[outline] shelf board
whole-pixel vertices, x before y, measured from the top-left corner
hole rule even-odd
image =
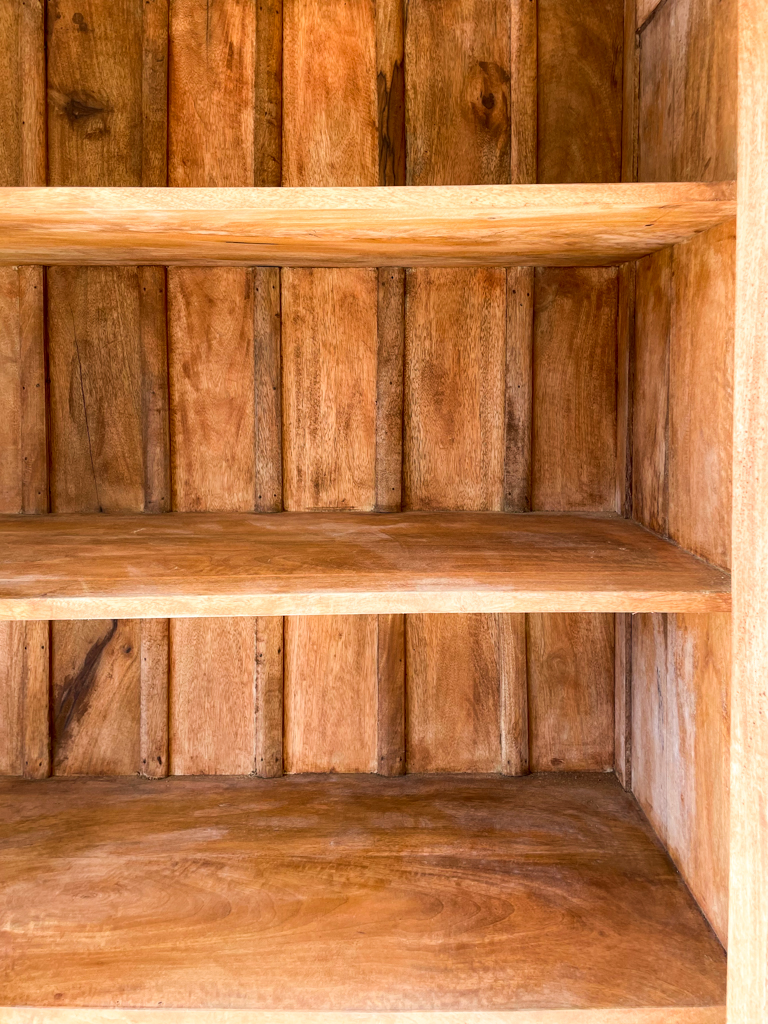
[[[224,1007],[292,1011],[279,1021],[304,1021],[301,1011],[477,1011],[498,1023],[497,1011],[617,1008],[626,1011],[610,1021],[724,1021],[726,955],[634,801],[610,774],[552,774],[518,778],[495,776],[289,776],[281,779],[221,778],[7,781],[0,783],[0,876],[4,953],[0,975],[0,1004],[93,1007]],[[541,1019],[571,1021],[570,1015],[554,1013]],[[641,1012],[650,1007],[665,1011],[650,1018]]]
[[[735,183],[642,183],[366,188],[0,188],[0,264],[140,264],[312,266],[605,265],[637,258],[681,241],[736,215]]]
[[[730,576],[632,522],[613,515],[564,514],[311,512],[272,514],[171,513],[155,515],[98,515],[0,516],[0,619],[50,619],[447,612],[701,612],[730,610]]]

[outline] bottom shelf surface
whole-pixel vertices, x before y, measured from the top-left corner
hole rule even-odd
[[[633,799],[610,774],[514,777],[482,776],[297,776],[265,781],[249,778],[98,779],[4,780],[0,788],[0,1020],[275,1022],[367,1019],[452,1021],[697,1022],[724,1022],[726,955]],[[172,1008],[199,1008],[200,1014],[175,1014]]]

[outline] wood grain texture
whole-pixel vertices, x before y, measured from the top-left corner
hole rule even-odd
[[[26,622],[4,623],[0,627],[0,697],[2,712],[0,716],[0,775],[14,775],[34,779],[46,778],[50,773],[49,690],[50,662],[50,647],[49,624],[43,620]]]
[[[636,29],[638,6],[643,4],[643,0],[624,0],[623,74],[622,79],[622,143],[621,180],[626,182],[637,181],[638,144],[639,128],[639,84],[640,66],[639,39]]]
[[[617,330],[618,275],[615,269],[536,269],[533,368],[533,467],[532,500],[534,510],[605,510],[615,507]]]
[[[51,649],[52,705],[52,772],[57,775],[127,775],[137,773],[140,763],[141,697],[141,623],[136,620],[90,620],[74,623],[56,623],[52,630]]]
[[[529,770],[529,724],[526,617],[522,615],[498,615],[496,619],[500,686],[500,733],[501,773],[508,775],[526,775]]]
[[[731,536],[733,397],[733,353],[735,294],[735,222],[730,222],[674,250],[673,329],[670,360],[669,463],[669,534],[682,546],[717,565],[730,568]]]
[[[173,498],[174,509],[247,510],[275,505],[275,462],[256,470],[257,418],[263,416],[258,441],[265,441],[264,421],[276,403],[264,404],[264,383],[275,372],[270,356],[276,342],[273,323],[276,297],[261,275],[245,270],[175,269],[169,273],[169,349]],[[169,184],[186,188],[275,184],[275,161],[279,167],[279,150],[275,127],[280,21],[273,4],[260,6],[243,0],[209,3],[198,0],[181,0],[171,5],[169,91]],[[251,773],[254,769],[256,734],[256,622],[251,618],[226,621],[176,622],[171,623],[170,736],[171,772],[177,774]],[[274,459],[277,425],[271,417],[266,436],[268,454]],[[264,475],[268,476],[269,497],[264,498]],[[278,666],[261,666],[270,674]]]
[[[421,512],[376,514],[326,512],[270,515],[172,513],[162,516],[0,516],[0,549],[3,553],[3,575],[0,579],[0,616],[4,619],[113,615],[184,616],[440,612],[588,611],[729,611],[731,577],[630,521],[611,515],[593,515]]]
[[[584,0],[574,3],[561,0],[538,0],[538,182],[612,182],[621,179],[622,129],[623,0],[611,0],[598,4]]]
[[[169,507],[168,429],[165,396],[165,282],[161,268],[52,268],[48,274],[48,332],[50,388],[51,507],[55,511],[150,511]],[[112,0],[107,4],[58,0],[47,7],[48,173],[52,186],[114,186],[165,185],[166,4]],[[55,773],[119,774],[140,771],[142,686],[140,623],[96,620],[77,624],[56,623],[51,640],[52,762]]]
[[[633,518],[661,535],[667,535],[669,519],[669,369],[673,295],[673,250],[666,250],[638,262],[636,275],[636,333],[633,402],[633,423],[632,486]]]
[[[675,0],[662,5],[640,36],[640,123],[638,176],[640,181],[718,180],[733,176],[736,170],[737,66],[737,0]]]
[[[405,615],[382,615],[377,620],[377,772],[382,775],[393,776],[405,774],[406,768],[405,743]]]
[[[169,621],[165,619],[146,619],[140,623],[141,695],[140,720],[140,773],[151,778],[160,778],[168,775],[169,763]]]
[[[254,264],[301,267],[608,265],[641,257],[734,217],[736,208],[734,183],[640,183],[517,185],[441,185],[447,174],[434,183],[426,171],[423,179],[408,178],[414,187],[391,189],[353,187],[131,189],[0,189],[0,265],[41,262],[53,265],[147,264],[244,266]]]
[[[506,369],[505,392],[505,448],[504,511],[525,512],[531,509],[533,394],[534,295],[535,275],[534,268],[508,268],[506,283]]]
[[[628,791],[632,791],[632,642],[633,616],[623,613],[615,616],[614,631],[614,770],[624,789]]]
[[[538,66],[538,5],[530,0],[515,0],[510,6],[511,49],[510,54],[510,83],[509,87],[511,114],[510,159],[510,182],[515,183],[537,182],[538,105],[537,88]]]
[[[375,507],[379,511],[399,511],[402,505],[404,368],[406,271],[396,268],[380,268],[378,272],[376,419]]]
[[[405,93],[404,17],[405,13],[402,0],[376,0],[376,49],[378,130],[379,184],[383,186],[403,186],[406,182]]]
[[[282,617],[258,617],[255,626],[256,663],[255,674],[255,773],[261,778],[275,778],[283,773],[283,699],[284,625]]]
[[[726,943],[728,924],[729,804],[730,660],[731,634],[728,616],[714,615],[642,616],[635,617],[633,632],[633,692],[632,781],[634,793],[722,942]]]
[[[285,269],[282,273],[283,450],[284,507],[290,511],[328,508],[373,509],[375,501],[377,350],[377,276],[375,271]]]
[[[615,509],[627,518],[632,516],[633,448],[634,410],[633,401],[635,366],[636,292],[637,263],[620,265],[618,272],[617,353],[616,424],[616,488]]]
[[[278,512],[283,510],[282,443],[281,292],[280,271],[273,268],[253,268],[254,351],[255,369],[254,380],[255,416],[255,511]]]
[[[393,1011],[387,1013],[386,1024],[588,1024],[708,1024],[724,1024],[727,1007],[723,1006],[572,1010],[568,1009],[547,1010],[440,1012],[429,1011],[400,1013]],[[56,1024],[181,1024],[188,1021],[192,1024],[324,1024],[325,1015],[311,1011],[197,1010],[148,1009],[132,1010],[121,1009],[75,1008],[0,1007],[0,1023],[5,1024],[41,1024],[44,1020]],[[364,1012],[339,1012],[332,1015],[339,1024],[371,1024],[371,1015]]]
[[[655,13],[667,0],[636,0],[636,14],[633,23],[633,31],[637,30],[639,33],[644,28]]]
[[[451,509],[500,510],[503,506],[505,446],[504,437],[504,412],[506,327],[505,321],[506,277],[502,270],[423,270],[407,272],[405,361],[404,506],[411,509]]]
[[[768,699],[765,686],[765,668],[768,661],[766,622],[768,615],[768,534],[765,523],[767,494],[764,470],[768,437],[765,381],[768,377],[768,341],[763,301],[768,277],[768,250],[766,246],[766,210],[768,206],[768,166],[762,107],[768,83],[768,10],[757,0],[741,0],[739,7],[739,165],[740,181],[737,253],[734,413],[733,563],[738,576],[733,617],[733,687],[731,699],[731,763],[729,969],[728,1022],[759,1021],[768,1011],[768,797],[764,784],[768,771]]]
[[[282,116],[283,0],[267,0],[256,5],[256,20],[255,35],[257,42],[257,59],[255,65],[254,176],[255,183],[260,186],[273,187],[280,186],[282,181]]]
[[[529,615],[528,620],[528,691],[530,731],[529,742],[531,771],[612,771],[614,764],[614,616],[556,615]]]
[[[0,974],[2,1003],[111,1005],[118,989],[121,1009],[168,1001],[175,1005],[328,1011],[363,1005],[368,1011],[533,1009],[542,1008],[718,1006],[724,998],[725,956],[631,797],[611,777],[443,778],[384,779],[329,776],[320,779],[115,781],[76,780],[36,783],[2,782],[4,920],[14,923],[5,940],[14,969]],[[58,956],[51,957],[51,933],[39,927],[40,903],[56,935]]]
[[[403,475],[405,508],[498,510],[504,507],[505,443],[506,274],[501,270],[448,270],[416,269],[407,271]],[[415,186],[478,185],[511,182],[511,62],[512,29],[509,4],[494,0],[446,1],[436,4],[420,1],[408,4],[405,35],[407,180]],[[470,617],[410,618],[406,628],[406,746],[409,771],[501,771],[501,692],[497,619],[475,615]]]
[[[285,679],[284,760],[286,772],[373,772],[377,771],[378,719],[378,671],[377,618],[371,615],[357,616],[331,615],[320,618],[305,615],[285,619]]]
[[[376,501],[377,418],[378,281],[375,270],[287,270],[282,271],[283,363],[283,476],[285,509],[372,509]],[[371,0],[352,0],[342,5],[329,0],[284,0],[283,43],[283,186],[377,186],[380,180],[377,69],[377,10]],[[285,624],[285,771],[377,771],[377,622],[371,617],[292,620]],[[385,35],[378,40],[388,50]]]

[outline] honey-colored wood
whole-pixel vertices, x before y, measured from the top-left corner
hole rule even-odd
[[[170,1005],[330,1011],[359,1005],[374,1013],[387,1010],[467,1011],[618,1006],[622,1008],[723,1006],[726,957],[630,796],[610,776],[529,776],[525,778],[287,778],[280,780],[69,780],[0,783],[4,920],[12,920],[0,984],[0,1001],[7,1005],[75,1003],[83,1007],[130,1006]]]
[[[140,773],[151,778],[159,778],[168,775],[169,765],[169,621],[165,619],[148,619],[141,622],[140,640],[141,676],[140,741]]]
[[[506,512],[525,512],[531,510],[532,464],[533,379],[534,305],[535,272],[533,267],[508,269],[506,279],[506,369],[505,392],[505,466],[503,507]]]
[[[673,312],[673,336],[670,354],[669,461],[669,535],[684,547],[715,564],[730,568],[731,537],[733,396],[733,354],[735,291],[735,221],[674,249]]]
[[[284,623],[281,617],[261,617],[256,619],[256,640],[255,696],[256,730],[255,774],[263,778],[275,778],[283,773],[283,703]]]
[[[332,1015],[339,1024],[490,1024],[724,1024],[726,1011],[725,1006],[706,1007],[683,1007],[569,1010],[469,1011],[458,1014],[454,1012],[414,1011],[403,1013],[388,1011],[386,1016],[361,1012],[337,1012]],[[41,1024],[50,1020],[54,1024],[186,1024],[187,1020],[193,1024],[325,1024],[327,1015],[310,1011],[198,1010],[148,1009],[134,1010],[54,1008],[0,1008],[0,1023],[5,1024]]]
[[[411,269],[406,277],[406,317],[403,492],[405,509],[501,510],[504,506],[505,447],[506,275],[502,269]],[[420,0],[409,5],[405,39],[406,79],[407,179],[413,186],[480,185],[511,181],[510,65],[512,40],[511,3],[453,0],[437,5]],[[408,620],[406,630],[407,757],[410,771],[499,771],[501,767],[501,692],[498,621],[476,615],[464,618],[416,616]]]
[[[736,177],[737,98],[736,93],[738,0],[666,0],[640,35],[640,137],[638,175],[640,181],[717,181]]]
[[[361,267],[429,265],[448,266],[605,265],[638,258],[734,217],[736,195],[731,181],[714,184],[682,183],[654,184],[486,185],[407,189],[307,188],[212,191],[201,189],[83,190],[0,190],[0,263],[238,265]],[[326,186],[330,174],[309,179]],[[181,185],[184,179],[175,176],[171,165],[171,184]],[[351,182],[348,171],[340,176],[344,184]],[[411,184],[424,180],[409,174]]]
[[[636,26],[638,32],[644,28],[656,12],[659,7],[668,2],[668,0],[637,0],[636,13],[636,19],[633,23],[633,32]]]
[[[169,272],[169,355],[172,444],[173,507],[182,511],[253,510],[256,505],[256,379],[261,380],[265,369],[254,354],[256,321],[271,315],[275,299],[263,285],[257,296],[253,272],[242,269],[174,269]],[[268,154],[256,155],[256,121],[266,130],[268,117],[263,101],[276,67],[274,34],[280,27],[263,7],[257,24],[257,5],[239,0],[213,4],[197,0],[181,0],[170,5],[169,182],[187,196],[192,187],[262,185],[255,177],[255,160],[268,161]],[[254,770],[256,718],[254,684],[256,645],[254,619],[171,623],[170,739],[171,771],[176,774],[250,772]],[[256,110],[258,65],[262,65],[258,96],[264,109]],[[257,340],[269,350],[274,341],[263,336]],[[267,34],[257,37],[257,26]]]
[[[377,621],[377,772],[382,775],[394,776],[405,774],[406,769],[405,746],[405,617],[401,615],[379,615]]]
[[[288,269],[282,272],[283,362],[283,472],[285,509],[373,509],[376,501],[378,301],[378,278],[374,269]],[[379,133],[377,125],[377,26],[375,5],[366,0],[339,4],[331,0],[284,0],[283,185],[291,188],[313,186],[376,186],[379,181]],[[378,626],[374,618],[292,618],[285,625],[285,771],[375,772],[377,763]],[[294,194],[283,188],[275,196]]]
[[[631,792],[632,786],[632,643],[633,617],[627,613],[616,615],[614,626],[614,770],[623,787]]]
[[[309,614],[382,614],[435,612],[590,611],[727,611],[730,607],[730,577],[632,522],[610,515],[467,513],[410,513],[399,514],[295,513],[277,516],[233,514],[170,514],[162,516],[96,516],[0,517],[0,549],[3,553],[3,575],[0,581],[0,619],[76,617],[95,615],[167,617],[171,616]]]
[[[621,178],[622,129],[622,53],[624,0],[610,0],[597,4],[582,0],[565,4],[560,0],[538,0],[538,182],[618,182]]]
[[[528,616],[529,743],[531,771],[611,771],[614,765],[614,708],[613,703],[614,661],[613,616],[559,615],[548,614]]]
[[[768,774],[768,701],[764,674],[768,663],[767,633],[768,535],[765,520],[768,504],[763,469],[766,463],[766,381],[768,377],[768,341],[763,301],[768,277],[765,218],[768,195],[768,166],[763,112],[768,80],[768,9],[758,0],[740,0],[738,5],[739,59],[739,215],[737,237],[734,421],[733,560],[737,579],[733,615],[733,679],[731,699],[730,905],[728,1024],[754,1024],[764,1018],[768,1009],[768,795],[764,782]]]
[[[165,275],[162,269],[51,267],[47,275],[47,324],[50,389],[50,490],[52,511],[141,511],[168,508],[168,432],[165,408]],[[164,184],[167,34],[163,0],[149,4],[63,0],[47,8],[46,27],[48,146],[48,180],[52,186],[131,186]],[[51,637],[52,763],[55,773],[131,774],[140,770],[140,731],[142,695],[140,623],[109,621],[55,624]]]

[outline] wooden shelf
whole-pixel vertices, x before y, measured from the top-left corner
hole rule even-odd
[[[316,614],[371,614],[431,612],[641,612],[729,611],[730,577],[630,521],[612,515],[467,513],[312,513],[272,514],[53,515],[0,517],[0,620]]]
[[[279,1018],[283,1024],[308,1020],[300,1011],[477,1011],[500,1024],[496,1011],[618,1008],[625,1012],[607,1018],[585,1013],[585,1021],[724,1022],[726,955],[634,801],[612,776],[552,774],[518,778],[494,776],[291,776],[271,781],[237,778],[6,781],[0,782],[0,852],[4,954],[0,974],[0,1004],[104,1008],[173,1006],[298,1011]],[[573,1022],[571,1015],[554,1013],[534,1020]],[[95,1008],[86,1020],[101,1020]]]
[[[15,264],[153,264],[330,266],[495,265],[603,265],[634,259],[680,241],[735,216],[735,183],[609,184],[416,187],[386,188],[6,188],[0,190],[0,262]]]

